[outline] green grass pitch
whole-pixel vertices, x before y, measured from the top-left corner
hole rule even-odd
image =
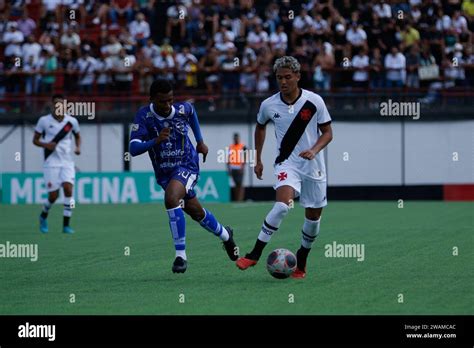
[[[309,258],[307,279],[273,279],[266,271],[264,259],[272,249],[283,247],[296,251],[300,243],[303,209],[297,205],[289,214],[265,251],[260,264],[246,271],[241,271],[227,258],[219,240],[189,218],[187,222],[187,252],[189,264],[186,274],[171,273],[174,250],[163,205],[80,205],[75,208],[71,224],[77,232],[73,235],[61,234],[62,205],[54,205],[49,218],[50,232],[46,236],[39,233],[37,223],[40,207],[1,205],[0,210],[0,243],[38,243],[39,257],[37,263],[26,259],[0,258],[0,314],[272,314],[474,314],[474,268],[473,203],[419,202],[406,201],[403,209],[397,208],[397,202],[331,202],[323,213],[320,235]],[[245,203],[241,204],[206,204],[221,222],[233,226],[241,254],[248,252],[253,245],[261,224],[272,203]],[[365,260],[360,262],[353,258],[325,258],[325,245],[333,242],[350,244],[356,243],[365,245]],[[126,247],[130,247],[130,256],[125,255]],[[75,295],[75,302],[70,304],[71,294]],[[459,255],[453,255],[456,246]]]

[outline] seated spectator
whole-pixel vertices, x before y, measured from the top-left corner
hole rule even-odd
[[[111,35],[109,38],[109,43],[101,48],[101,53],[105,54],[108,56],[114,56],[118,55],[123,48],[122,44],[120,43],[115,35]]]
[[[30,61],[30,57],[32,57],[32,64],[34,64],[38,61],[42,47],[39,43],[35,42],[35,36],[31,35],[27,37],[27,42],[24,43],[22,47],[22,57],[23,61]]]
[[[123,16],[126,18],[126,22],[129,23],[133,20],[134,10],[133,12],[134,0],[112,0],[110,5],[109,14],[112,22],[111,29],[119,28],[118,22],[118,18]]]
[[[179,52],[176,56],[176,62],[178,74],[177,78],[179,86],[193,87],[197,87],[197,80],[196,73],[198,60],[194,55],[190,53],[189,47],[185,46],[182,48],[182,52]]]
[[[281,50],[286,51],[288,46],[288,37],[286,33],[284,31],[284,26],[280,25],[277,28],[276,32],[273,32],[270,36],[269,40],[272,51],[279,50]]]
[[[264,31],[260,25],[257,25],[254,30],[249,31],[247,38],[247,42],[251,48],[258,52],[262,47],[267,45],[269,41],[269,37],[267,32]]]
[[[152,62],[156,72],[156,78],[163,78],[174,82],[174,72],[176,67],[176,63],[172,53],[167,50],[161,50],[161,54],[153,58]]]
[[[136,60],[135,56],[127,54],[126,50],[123,48],[119,50],[119,54],[111,57],[109,67],[108,65],[108,70],[111,74],[114,85],[115,90],[120,93],[129,93],[131,88],[132,82],[134,77],[133,75],[133,71]]]
[[[136,20],[130,23],[129,27],[130,33],[137,42],[143,46],[146,44],[146,40],[149,38],[150,34],[150,28],[149,24],[145,21],[145,17],[142,13],[138,13],[136,16]]]
[[[346,39],[352,46],[357,48],[362,46],[366,47],[367,41],[366,43],[367,37],[366,33],[362,28],[362,26],[358,25],[357,22],[352,22],[349,28],[346,33]]]

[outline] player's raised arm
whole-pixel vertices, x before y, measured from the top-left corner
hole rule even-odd
[[[204,143],[202,135],[200,129],[200,127],[196,111],[195,110],[193,106],[192,109],[192,113],[189,120],[191,128],[195,137],[197,145],[196,147],[196,151],[203,154],[203,163],[204,161],[205,163],[208,152],[208,148],[206,144]]]

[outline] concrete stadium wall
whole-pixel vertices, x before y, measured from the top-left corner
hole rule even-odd
[[[330,186],[377,185],[474,183],[474,121],[470,121],[434,122],[383,123],[379,122],[333,122],[334,139],[326,151],[329,182]],[[87,172],[102,171],[123,171],[123,126],[118,124],[82,125],[81,130],[83,140],[82,155],[76,157],[76,165],[79,171]],[[0,172],[40,172],[42,168],[42,150],[32,144],[33,126],[22,127],[18,126],[0,145]],[[225,163],[218,163],[218,150],[224,150],[232,141],[232,135],[236,132],[240,133],[242,140],[249,148],[253,148],[253,125],[241,124],[202,124],[201,128],[210,152],[202,168],[206,170],[225,170]],[[264,176],[262,181],[256,179],[250,166],[246,167],[245,184],[260,187],[273,185],[272,167],[276,152],[276,146],[273,125],[267,126],[267,137],[263,152],[264,162]],[[146,154],[131,160],[130,171],[151,171],[151,165]],[[0,126],[0,140],[11,130],[13,126]],[[18,152],[22,157],[18,161]]]

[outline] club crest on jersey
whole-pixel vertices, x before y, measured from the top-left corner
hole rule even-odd
[[[179,133],[184,135],[185,134],[186,126],[185,128],[185,123],[181,121],[179,121],[175,123],[175,128]]]
[[[287,173],[285,172],[280,172],[278,175],[278,180],[281,181],[282,181],[287,179]]]
[[[132,131],[137,131],[139,128],[139,124],[132,124],[132,129],[131,127]]]
[[[307,121],[311,119],[312,114],[310,109],[305,109],[307,108],[300,110],[300,117],[303,121]]]

